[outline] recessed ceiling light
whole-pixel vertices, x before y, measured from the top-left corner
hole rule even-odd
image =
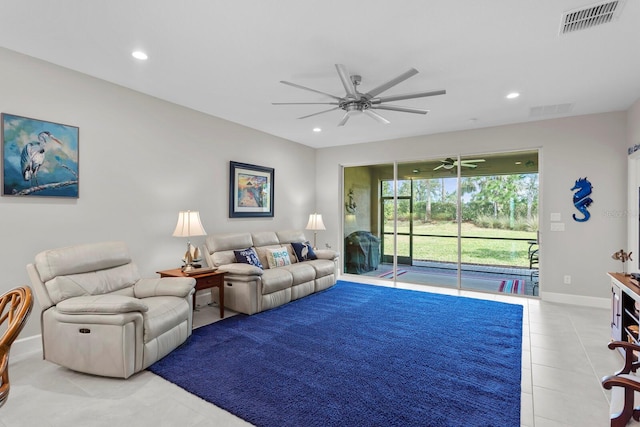
[[[520,161],[516,161],[515,163],[516,165],[520,165],[523,163]]]
[[[505,97],[508,99],[514,99],[520,96],[520,93],[516,92],[511,92]]]
[[[322,129],[318,127],[314,128],[313,127],[313,132],[316,132],[317,133],[322,131]]]
[[[133,51],[132,54],[133,57],[140,60],[146,60],[148,59],[148,55],[145,53],[141,51]]]

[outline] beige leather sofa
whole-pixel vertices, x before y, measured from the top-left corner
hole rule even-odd
[[[225,291],[224,300],[225,306],[235,311],[249,315],[276,307],[330,287],[337,283],[338,253],[332,250],[314,250],[318,259],[299,262],[291,244],[307,242],[304,232],[297,230],[275,232],[270,231],[254,233],[232,233],[212,235],[207,236],[203,252],[209,265],[225,272]],[[236,261],[235,251],[240,251],[249,248],[254,249],[263,268]],[[268,256],[271,250],[276,250],[286,248],[290,264],[269,268]],[[216,288],[213,292],[214,300],[218,301]]]
[[[103,376],[126,378],[159,360],[185,341],[192,333],[192,299],[195,283],[194,278],[163,278],[141,279],[136,266],[132,261],[126,244],[122,242],[104,242],[49,250],[39,253],[27,269],[41,308],[41,320],[43,355],[44,359],[76,371]]]

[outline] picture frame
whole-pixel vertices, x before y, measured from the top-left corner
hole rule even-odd
[[[274,217],[274,176],[275,172],[273,168],[232,161],[230,161],[229,202],[229,218],[236,218],[265,217]]]
[[[2,195],[21,197],[48,197],[79,198],[79,127],[10,114],[2,113],[0,118],[1,124],[2,154]]]

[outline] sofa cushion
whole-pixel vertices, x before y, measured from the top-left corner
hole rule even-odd
[[[302,263],[292,264],[281,268],[285,269],[291,273],[293,277],[293,286],[301,284],[306,282],[313,281],[316,277],[316,271],[313,266],[309,265],[310,264],[306,262]]]
[[[251,237],[252,237],[253,244],[252,246],[256,247],[276,245],[279,245],[280,243],[277,236],[275,232],[269,231],[262,232],[252,233]]]
[[[233,250],[254,246],[252,238],[250,233],[227,233],[223,234],[211,235],[206,238],[206,246],[210,253],[213,253],[222,251]]]
[[[318,278],[334,274],[335,270],[335,262],[330,260],[320,259],[312,260],[305,263],[311,265],[315,269],[316,273],[316,278]]]
[[[291,263],[287,249],[283,247],[276,249],[269,249],[266,251],[269,268],[273,268],[286,266],[291,264]]]
[[[303,243],[301,242],[292,242],[291,244],[296,255],[296,257],[299,262],[318,259],[317,258],[309,242],[308,241]]]
[[[227,250],[223,251],[219,251],[211,254],[211,259],[214,265],[212,266],[217,267],[221,265],[230,264],[236,262],[235,254],[233,250]]]
[[[234,250],[235,257],[237,262],[242,263],[248,264],[256,267],[263,268],[263,267],[254,249],[252,248],[247,248],[240,250]]]
[[[262,277],[262,294],[265,295],[291,287],[293,283],[293,277],[291,273],[284,268],[277,268],[275,269],[270,269],[264,270]]]
[[[283,244],[295,242],[303,242],[307,241],[307,240],[304,234],[301,230],[285,230],[276,232],[278,238],[280,243]]]

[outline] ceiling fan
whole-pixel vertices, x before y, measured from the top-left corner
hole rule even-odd
[[[333,99],[333,102],[311,102],[273,103],[273,105],[335,105],[333,108],[308,115],[298,118],[302,119],[340,109],[346,111],[338,126],[344,126],[353,114],[363,113],[384,124],[391,122],[373,110],[385,110],[419,114],[427,114],[428,110],[385,104],[388,102],[446,94],[446,90],[440,90],[379,97],[380,94],[418,73],[416,69],[412,68],[404,73],[392,79],[365,93],[358,92],[358,88],[362,79],[360,75],[350,75],[346,67],[341,64],[335,64],[338,74],[346,92],[345,96],[341,97],[282,80],[283,84],[324,95]]]
[[[458,161],[451,158],[446,158],[448,159],[441,160],[441,165],[440,165],[433,169],[436,170],[443,168],[448,170],[453,168],[458,165]],[[461,160],[460,163],[461,167],[475,168],[478,166],[477,163],[485,162],[485,159],[470,159],[468,160]]]

